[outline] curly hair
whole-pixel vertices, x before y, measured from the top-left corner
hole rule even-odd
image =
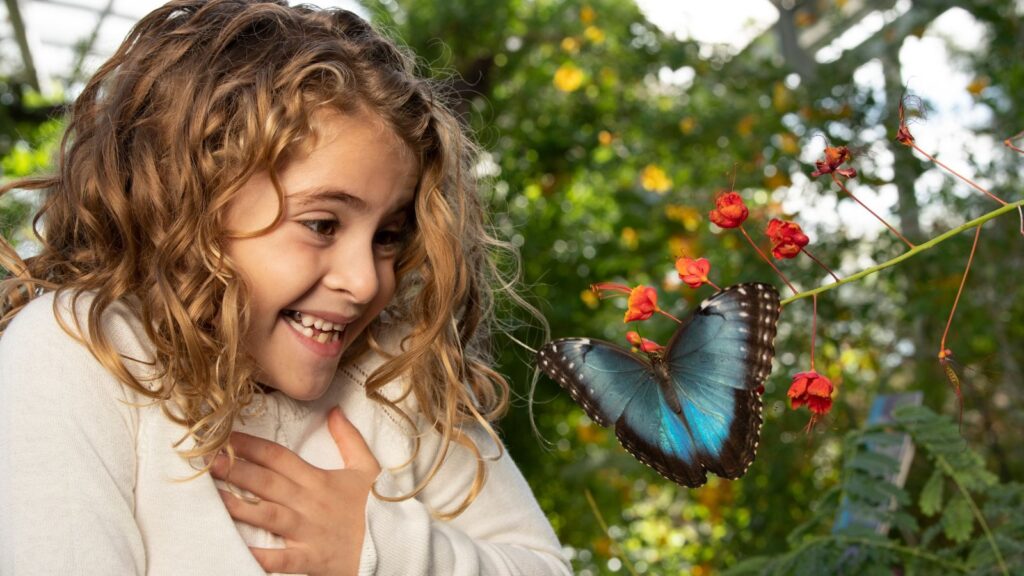
[[[289,6],[283,1],[223,0],[174,0],[144,17],[74,101],[53,174],[7,184],[0,193],[16,188],[42,190],[46,197],[33,223],[42,246],[39,255],[23,260],[0,240],[0,263],[13,273],[0,283],[0,330],[35,296],[50,291],[70,293],[75,309],[82,294],[90,295],[86,327],[61,325],[124,385],[159,403],[165,415],[188,429],[175,447],[191,436],[195,447],[178,452],[185,458],[208,456],[224,448],[236,416],[254,399],[256,367],[241,343],[250,323],[246,285],[226,254],[225,213],[239,189],[253,174],[266,169],[283,199],[277,175],[297,146],[317,134],[313,114],[327,107],[347,114],[367,109],[384,120],[417,156],[421,172],[416,194],[414,235],[395,264],[400,289],[388,311],[404,323],[403,345],[367,380],[367,395],[412,423],[399,404],[411,393],[418,411],[444,438],[430,472],[410,494],[380,498],[398,500],[415,496],[435,475],[453,442],[467,446],[478,457],[477,478],[461,506],[438,515],[455,517],[471,503],[485,482],[482,452],[462,429],[476,421],[501,448],[492,425],[507,409],[509,385],[489,364],[495,294],[503,291],[516,303],[526,305],[513,291],[514,281],[497,264],[496,254],[515,249],[490,235],[472,169],[477,149],[445,102],[441,89],[416,74],[415,60],[351,11]],[[153,379],[136,377],[100,327],[103,314],[116,302],[126,306],[141,319],[153,348]],[[346,360],[378,345],[376,321],[346,353]],[[380,388],[400,376],[407,385],[401,398],[386,399]]]

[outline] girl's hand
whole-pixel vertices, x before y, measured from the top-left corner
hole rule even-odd
[[[211,468],[212,476],[254,493],[260,499],[255,502],[247,501],[220,489],[220,494],[229,513],[234,519],[265,529],[284,538],[287,547],[283,549],[249,548],[266,572],[301,573],[314,575],[356,575],[365,532],[365,506],[372,485],[380,471],[380,466],[357,429],[334,407],[328,415],[328,427],[346,464],[344,469],[326,470],[310,465],[292,451],[276,443],[238,432],[233,432],[230,441],[239,459],[229,470],[227,455],[217,455]]]

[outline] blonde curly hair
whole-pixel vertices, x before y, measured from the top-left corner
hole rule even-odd
[[[453,442],[469,447],[478,456],[477,478],[462,505],[440,516],[455,517],[470,504],[484,483],[484,458],[463,427],[478,422],[500,447],[492,423],[506,411],[510,386],[489,364],[495,293],[501,292],[525,306],[496,264],[495,251],[518,257],[513,248],[489,235],[472,168],[477,150],[432,83],[416,75],[414,59],[352,12],[253,0],[175,0],[145,16],[74,101],[54,174],[8,183],[0,194],[15,188],[43,190],[46,198],[34,221],[42,247],[38,255],[24,260],[0,240],[0,263],[13,274],[0,283],[0,331],[34,297],[45,292],[68,293],[77,307],[79,296],[90,294],[86,327],[62,325],[126,386],[159,403],[166,416],[186,427],[195,447],[178,452],[185,458],[209,456],[225,447],[233,422],[257,390],[254,364],[241,343],[250,321],[246,285],[225,255],[225,213],[242,184],[259,170],[268,170],[273,181],[296,147],[315,134],[314,112],[328,107],[348,114],[365,108],[381,118],[414,152],[422,169],[414,207],[415,232],[395,265],[400,287],[388,314],[400,318],[406,332],[401,353],[391,356],[369,379],[365,388],[369,397],[413,422],[394,399],[385,398],[380,388],[401,376],[421,415],[443,435],[442,446],[427,477],[404,499],[418,494],[439,468]],[[125,305],[141,319],[154,351],[155,378],[141,382],[100,328],[103,314],[114,304]],[[345,355],[349,359],[377,345],[372,325]]]

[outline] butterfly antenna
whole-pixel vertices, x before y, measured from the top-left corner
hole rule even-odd
[[[527,344],[510,333],[506,333],[505,336],[524,349],[530,352],[534,357],[538,351]]]

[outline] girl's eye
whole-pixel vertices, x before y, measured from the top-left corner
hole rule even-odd
[[[337,229],[339,223],[335,220],[327,219],[317,219],[311,220],[302,221],[301,224],[306,227],[319,236],[324,237],[333,236]]]
[[[379,250],[387,254],[397,253],[405,244],[408,238],[408,231],[404,228],[398,229],[387,229],[378,231],[374,238],[374,242]]]

